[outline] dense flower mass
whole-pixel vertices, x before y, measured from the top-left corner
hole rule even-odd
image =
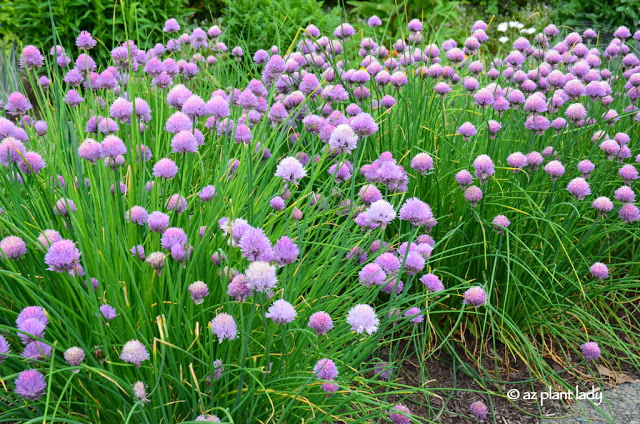
[[[505,341],[510,362],[514,345],[527,347],[517,353],[533,374],[554,382],[566,374],[552,369],[539,357],[552,345],[568,357],[595,361],[616,351],[616,363],[637,366],[639,337],[633,302],[640,288],[636,277],[640,254],[637,244],[639,166],[640,30],[572,32],[566,25],[545,25],[537,14],[526,23],[478,21],[468,30],[446,31],[456,37],[439,42],[440,31],[405,8],[390,20],[371,15],[340,23],[332,12],[289,34],[290,18],[277,22],[278,36],[267,40],[247,15],[243,35],[228,15],[205,27],[206,20],[164,19],[145,35],[126,18],[128,39],[106,47],[98,25],[51,46],[26,45],[14,52],[23,82],[0,96],[0,361],[8,372],[8,421],[31,421],[48,407],[60,422],[159,422],[164,421],[273,422],[313,422],[385,420],[398,424],[429,420],[414,399],[432,394],[425,370],[409,373],[418,380],[410,397],[403,368],[449,352],[459,352],[458,343],[485,338]],[[458,414],[484,421],[491,415],[484,392],[475,394]],[[482,373],[500,376],[495,361],[477,361]],[[611,324],[610,295],[622,306]],[[272,21],[259,22],[271,31]]]

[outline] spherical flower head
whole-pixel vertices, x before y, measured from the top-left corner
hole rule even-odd
[[[22,157],[26,154],[26,148],[22,142],[13,137],[6,137],[0,144],[0,164],[8,167],[11,162],[16,163],[22,161]]]
[[[162,248],[169,250],[176,244],[183,245],[187,244],[188,241],[187,236],[183,229],[178,227],[172,227],[165,230],[161,238],[161,244]]]
[[[323,311],[312,314],[309,320],[309,326],[315,331],[317,336],[320,336],[325,334],[333,328],[333,322],[329,314]]]
[[[47,360],[51,355],[52,347],[44,342],[38,341],[30,341],[25,347],[22,353],[22,357],[30,360],[27,362],[34,362],[40,360]]]
[[[475,418],[479,420],[483,420],[487,417],[488,413],[489,412],[487,407],[484,403],[480,401],[476,401],[471,404],[469,409],[471,413]]]
[[[283,299],[279,299],[274,302],[269,308],[267,314],[265,314],[266,317],[271,319],[275,324],[287,324],[291,322],[296,318],[297,314],[294,308],[290,303]]]
[[[409,408],[402,404],[396,404],[389,412],[389,419],[395,424],[411,424],[411,412]]]
[[[203,188],[199,194],[200,199],[204,202],[208,202],[208,201],[212,200],[215,194],[215,187],[211,185],[208,185],[204,187]]]
[[[561,162],[556,160],[553,160],[548,163],[544,168],[545,172],[550,176],[552,181],[556,180],[565,173],[565,169]]]
[[[9,353],[10,353],[10,348],[9,344],[5,338],[3,337],[5,336],[0,335],[0,363],[1,363],[7,358]]]
[[[109,321],[115,318],[116,318],[117,314],[115,309],[111,306],[107,304],[103,304],[99,309],[104,318]]]
[[[605,264],[600,262],[595,262],[590,268],[590,272],[591,272],[593,276],[602,281],[603,280],[609,277],[609,272],[608,268]]]
[[[257,261],[270,262],[274,257],[274,253],[271,246],[270,240],[267,238],[262,229],[249,227],[245,230],[240,240],[239,244],[242,252],[242,256],[246,258],[250,261]]]
[[[133,113],[134,108],[132,103],[121,96],[114,101],[110,107],[110,116],[123,122],[128,122]]]
[[[370,204],[382,199],[382,195],[378,188],[373,185],[364,185],[360,190],[358,195],[361,201],[367,204]]]
[[[85,31],[81,31],[77,38],[76,39],[76,45],[79,49],[86,50],[87,50],[91,49],[96,46],[96,42],[89,32]]]
[[[472,136],[477,134],[477,131],[474,125],[469,122],[465,122],[458,128],[457,132],[461,135],[463,136],[463,140],[467,141]]]
[[[282,178],[285,181],[297,184],[299,180],[305,177],[307,174],[299,160],[294,157],[290,156],[285,158],[280,161],[275,172],[275,176]]]
[[[127,153],[127,149],[123,141],[119,137],[112,135],[105,137],[105,138],[101,144],[102,149],[102,153],[104,157],[115,157],[119,155],[123,155]]]
[[[583,356],[588,360],[596,360],[600,357],[601,353],[601,351],[597,343],[595,342],[587,342],[582,345],[581,348]]]
[[[134,364],[139,369],[143,361],[150,360],[150,356],[146,348],[140,341],[136,340],[129,340],[123,347],[120,355],[120,359],[128,363]]]
[[[373,134],[378,131],[378,125],[372,117],[371,115],[365,112],[361,112],[349,120],[349,125],[354,131],[357,136],[364,138],[369,136]]]
[[[424,316],[421,311],[420,308],[416,307],[412,307],[405,311],[404,316],[410,318],[410,322],[414,324],[415,325],[422,323],[424,320]]]
[[[473,164],[475,171],[475,175],[483,182],[487,180],[491,176],[495,173],[494,165],[492,159],[487,155],[482,154],[478,156],[474,161]]]
[[[172,153],[193,153],[197,152],[198,148],[198,143],[194,134],[190,131],[180,131],[174,135],[171,141]],[[155,166],[154,171],[155,173]]]
[[[486,293],[482,287],[476,286],[468,289],[463,295],[464,301],[463,299],[463,304],[468,304],[476,307],[485,305],[486,301]]]
[[[282,236],[276,243],[273,249],[273,252],[275,256],[275,259],[279,266],[283,266],[294,262],[297,258],[299,254],[299,250],[297,246],[293,241],[293,240],[286,236]]]
[[[48,319],[45,311],[42,307],[38,306],[28,306],[23,309],[18,316],[16,320],[16,326],[19,327],[27,320],[32,319],[36,319],[42,322],[45,326],[48,325]]]
[[[148,221],[148,215],[147,211],[143,207],[139,206],[133,206],[130,210],[125,213],[125,221],[133,223],[140,225],[145,225]]]
[[[251,291],[262,292],[267,291],[272,289],[277,285],[276,267],[266,262],[258,261],[250,263],[245,273],[247,281],[247,286]]]
[[[54,214],[60,216],[68,216],[77,210],[75,203],[70,199],[61,198],[57,202],[53,209]]]
[[[383,269],[382,266],[377,263],[371,263],[366,265],[365,265],[359,273],[359,279],[362,284],[367,287],[373,285],[380,285],[384,284],[387,275]]]
[[[71,271],[78,266],[81,254],[76,247],[74,241],[63,239],[52,244],[49,248],[44,258],[45,265],[48,265],[48,270],[58,272],[67,272]]]
[[[180,30],[180,26],[177,20],[173,18],[169,18],[165,23],[163,30],[165,32],[172,33],[177,32]]]
[[[511,223],[507,217],[503,215],[499,215],[494,218],[492,222],[494,230],[500,234],[504,234],[504,230],[508,228],[509,227]]]
[[[399,216],[401,220],[408,221],[415,226],[422,226],[427,224],[433,217],[432,211],[429,205],[419,199],[414,197],[407,200],[403,205],[400,210]]]
[[[465,200],[471,204],[471,206],[475,207],[480,200],[482,200],[483,196],[482,190],[478,187],[474,185],[472,185],[465,190],[464,193]]]
[[[424,275],[419,279],[423,283],[430,293],[435,293],[444,290],[444,286],[440,279],[434,274],[430,273]]]
[[[350,24],[346,23],[341,23],[335,30],[333,34],[335,38],[346,39],[350,37],[355,34],[355,29]]]
[[[577,168],[580,173],[581,173],[583,178],[587,178],[591,172],[595,169],[595,166],[590,160],[586,159],[581,161],[577,164]]]
[[[473,177],[469,171],[465,170],[461,170],[455,175],[455,179],[458,184],[460,185],[461,189],[465,189],[467,186],[471,185],[473,181]]]
[[[590,186],[585,179],[579,177],[570,181],[567,187],[568,192],[573,195],[575,199],[580,200],[584,199],[586,196],[591,194]]]
[[[614,206],[610,199],[604,196],[602,196],[595,199],[592,204],[592,207],[597,210],[600,214],[604,216],[605,215],[612,210]]]
[[[622,221],[628,223],[634,222],[640,220],[640,211],[634,204],[630,203],[625,203],[619,211],[619,216]]]
[[[352,127],[346,124],[341,124],[336,126],[331,133],[329,140],[329,145],[331,149],[339,153],[344,152],[349,153],[357,147],[358,137]]]
[[[279,196],[274,196],[270,201],[270,206],[276,211],[280,211],[284,210],[285,206],[285,201]]]
[[[10,259],[16,261],[27,253],[26,243],[18,236],[9,236],[4,238],[0,242],[0,258],[5,258]]]
[[[80,365],[83,361],[85,357],[85,352],[80,348],[75,346],[66,350],[63,355],[66,363],[72,366],[76,367]],[[78,373],[80,370],[74,370],[73,373]]]
[[[197,305],[204,303],[204,299],[209,293],[208,286],[203,282],[201,281],[197,281],[188,286],[188,292],[189,290],[191,300]]]
[[[631,182],[638,179],[638,172],[636,168],[632,165],[630,164],[626,164],[619,169],[619,174],[624,180],[626,184],[631,184]]]
[[[186,100],[190,98],[192,95],[191,91],[187,89],[187,87],[182,84],[176,84],[167,94],[167,101],[170,106],[177,109],[180,109]]]
[[[44,58],[38,48],[32,45],[28,45],[23,48],[19,61],[20,67],[28,69],[38,68],[44,65]]]
[[[383,25],[381,20],[378,16],[374,15],[370,17],[369,17],[367,21],[368,26],[371,27],[375,27]]]
[[[323,380],[332,381],[336,379],[339,373],[337,368],[334,362],[331,359],[325,358],[317,362],[313,369],[314,375],[319,379]]]
[[[156,271],[160,271],[164,266],[166,258],[166,255],[162,252],[153,252],[149,254],[145,260],[145,262],[152,266]]]
[[[11,115],[22,115],[32,108],[32,106],[26,96],[21,93],[17,92],[12,92],[9,96],[5,105],[4,106],[5,110]]]
[[[162,212],[158,211],[154,211],[149,215],[147,219],[147,223],[151,231],[155,232],[162,233],[169,227],[170,221],[170,217],[166,214]]]
[[[175,163],[175,162],[170,159],[166,158],[162,158],[154,165],[153,170],[153,176],[158,178],[171,179],[175,177],[178,172],[178,168]]]
[[[427,153],[419,153],[412,159],[411,164],[411,168],[419,172],[423,175],[434,168],[433,163],[433,158]]]
[[[376,258],[375,263],[380,266],[385,273],[390,274],[394,273],[394,272],[398,271],[401,265],[400,261],[393,253],[389,252],[385,252]]]
[[[358,304],[349,311],[347,318],[347,323],[351,326],[351,330],[355,331],[359,334],[365,332],[371,335],[378,330],[379,321],[374,310],[371,306],[364,304]]]
[[[16,388],[15,393],[27,400],[35,401],[44,395],[47,384],[44,375],[35,369],[28,369],[20,373],[15,381]]]
[[[384,200],[378,200],[370,205],[366,212],[369,223],[375,227],[381,226],[384,228],[396,217],[396,213],[392,205],[388,202]]]
[[[25,345],[38,338],[43,338],[46,330],[46,324],[40,320],[36,318],[29,318],[29,319],[22,321],[20,325],[18,325],[18,335],[22,342]]]
[[[527,158],[523,153],[519,152],[511,153],[507,158],[507,162],[510,167],[514,168],[514,173],[522,169],[528,165]]]
[[[134,395],[139,401],[148,402],[146,390],[146,385],[141,381],[137,381],[133,384],[132,388],[133,388]]]

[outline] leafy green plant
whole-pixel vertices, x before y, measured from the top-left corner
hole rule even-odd
[[[640,0],[618,0],[614,2],[607,0],[594,0],[590,1],[574,0],[563,0],[559,2],[557,9],[559,22],[570,26],[586,22],[615,26],[627,25],[630,28],[635,28],[640,18]]]

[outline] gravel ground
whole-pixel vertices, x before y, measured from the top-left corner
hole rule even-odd
[[[564,415],[564,418],[550,419],[544,419],[543,424],[574,424],[597,423],[634,424],[640,424],[640,382],[622,384],[614,388],[605,389],[602,401],[597,407],[586,401],[581,401],[571,405],[571,409],[565,414],[558,414],[558,416]]]

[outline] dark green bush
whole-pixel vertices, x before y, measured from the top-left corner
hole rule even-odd
[[[131,1],[81,0],[5,0],[0,11],[0,30],[5,34],[13,33],[25,44],[32,44],[46,49],[55,43],[51,24],[53,19],[59,39],[66,43],[72,42],[81,30],[88,30],[109,50],[117,44],[127,39],[127,31],[131,39],[136,33],[144,39],[134,40],[142,47],[150,47],[147,40],[158,40],[153,34],[162,30],[163,22],[170,17],[183,18],[194,11],[188,7],[188,0],[143,0],[135,2]],[[98,49],[105,54],[109,52],[104,49]],[[127,26],[125,31],[125,19]]]
[[[337,8],[326,9],[322,1],[312,0],[227,0],[227,6],[224,11],[223,30],[235,40],[244,40],[251,56],[257,49],[266,49],[275,44],[281,46],[288,46],[295,36],[300,27],[304,28],[311,22],[324,32],[332,31],[341,23],[340,13]]]
[[[640,0],[561,0],[558,5],[557,9],[558,15],[558,22],[570,26],[583,25],[590,23],[597,25],[619,26],[624,25],[630,28],[633,32],[638,25],[640,18]]]

